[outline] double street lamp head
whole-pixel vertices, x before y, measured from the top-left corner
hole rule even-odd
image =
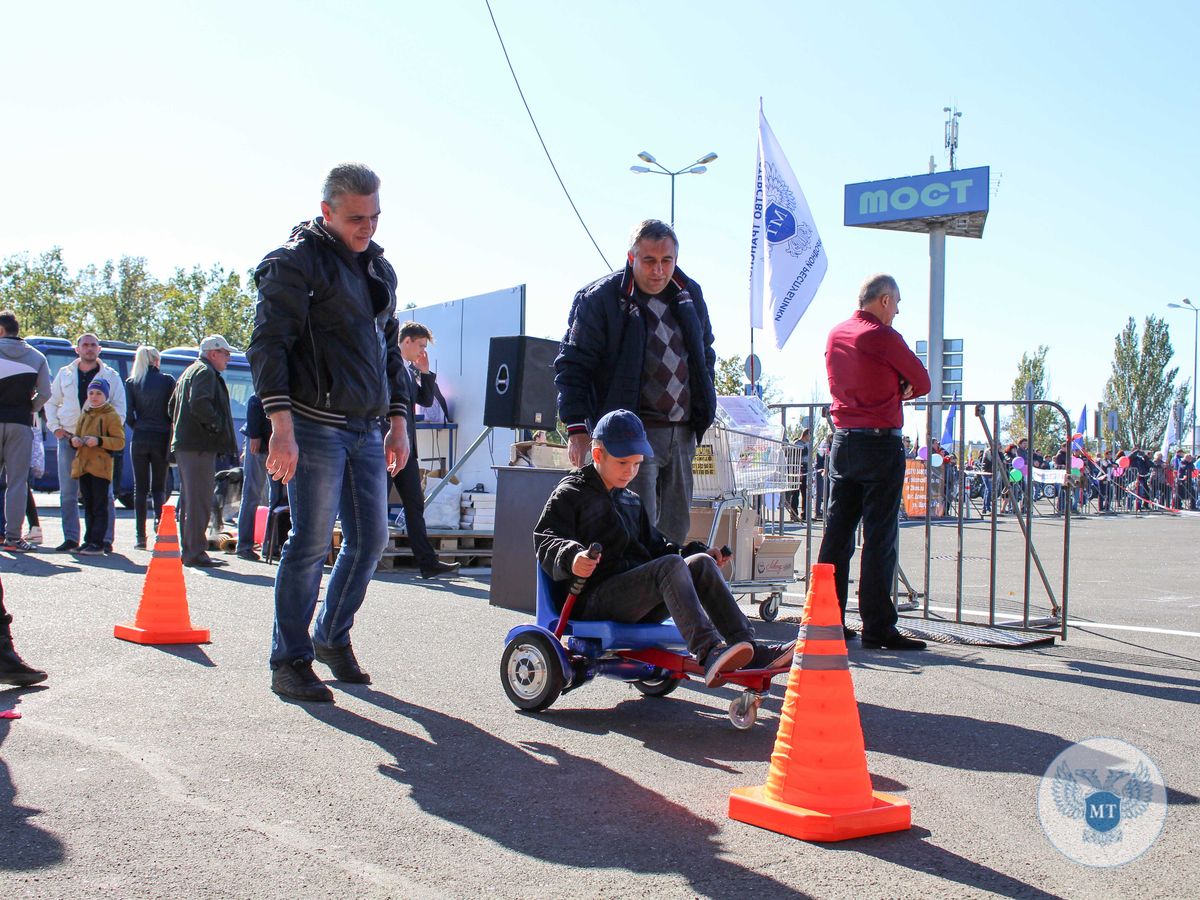
[[[716,153],[711,152],[699,158],[693,163],[678,170],[673,171],[665,167],[651,154],[647,151],[641,151],[636,156],[643,161],[657,168],[652,169],[645,166],[631,166],[630,171],[637,174],[665,174],[673,177],[682,174],[704,174],[707,170],[707,164],[715,161],[718,157]]]
[[[635,165],[630,167],[630,171],[635,174],[662,174],[668,176],[671,182],[671,203],[670,224],[674,227],[675,213],[675,178],[682,174],[704,174],[707,170],[707,164],[717,159],[717,154],[711,151],[687,166],[677,170],[668,169],[658,162],[654,156],[647,151],[643,150],[637,154],[638,158],[653,167]]]

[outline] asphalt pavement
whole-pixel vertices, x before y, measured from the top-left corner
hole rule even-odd
[[[733,821],[725,815],[730,789],[765,781],[784,690],[781,678],[751,731],[735,731],[725,714],[735,691],[684,686],[667,698],[645,698],[623,682],[599,680],[565,696],[543,715],[520,714],[507,702],[498,677],[504,634],[526,616],[489,605],[486,573],[426,583],[405,569],[377,576],[354,629],[354,648],[375,679],[370,687],[333,684],[334,705],[284,703],[268,689],[274,567],[226,556],[228,568],[185,574],[192,621],[213,633],[209,645],[147,648],[113,638],[113,625],[133,620],[150,554],[132,548],[132,522],[123,510],[114,555],[92,559],[48,552],[0,555],[0,568],[19,652],[51,674],[43,687],[0,690],[0,710],[16,709],[23,718],[0,721],[0,897],[801,897],[1194,897],[1200,832],[1200,781],[1194,748],[1200,731],[1200,609],[1196,557],[1200,520],[1157,517],[1077,520],[1072,531],[1068,639],[1049,647],[1019,650],[936,644],[920,654],[865,650],[850,642],[851,668],[874,786],[911,802],[911,830],[834,844],[806,843]],[[1157,764],[1168,786],[1166,825],[1142,857],[1115,869],[1083,866],[1054,849],[1039,822],[1037,794],[1046,766],[1074,742],[1094,736],[1116,737],[1140,748]],[[933,565],[930,605],[954,606],[957,575]],[[764,639],[794,638],[799,607],[789,605],[780,621],[755,624]],[[910,525],[901,539],[905,566],[923,571],[922,534]],[[964,603],[987,603],[987,581],[975,562],[964,577]],[[1000,596],[1020,598],[1024,568],[1018,563],[1000,577]],[[61,537],[53,506],[43,511],[49,546]],[[972,557],[990,535],[963,537]],[[958,539],[942,530],[936,556]]]

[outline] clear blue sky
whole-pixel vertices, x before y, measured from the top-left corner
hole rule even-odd
[[[824,390],[823,345],[828,328],[850,312],[858,282],[876,270],[897,275],[905,298],[897,325],[911,343],[928,331],[927,238],[841,226],[844,184],[926,172],[931,153],[943,169],[943,106],[962,109],[959,165],[990,165],[997,187],[983,240],[948,240],[946,336],[965,338],[969,398],[1007,397],[1022,352],[1049,344],[1052,393],[1073,411],[1100,398],[1115,336],[1128,316],[1166,315],[1184,374],[1192,372],[1192,317],[1165,307],[1184,296],[1200,301],[1196,270],[1200,90],[1193,56],[1200,18],[1196,3],[965,4],[947,13],[906,3],[823,4],[746,2],[560,3],[495,0],[492,5],[530,103],[567,185],[610,262],[620,264],[629,227],[644,216],[668,217],[669,180],[628,172],[643,148],[675,168],[715,150],[709,173],[677,180],[681,267],[705,286],[721,355],[748,352],[747,252],[759,98],[807,196],[828,250],[830,272],[788,346],[776,354],[763,334],[755,343],[789,399],[803,401]],[[248,269],[299,221],[316,213],[322,176],[337,160],[362,159],[381,172],[384,214],[377,237],[401,272],[402,301],[426,304],[526,283],[529,333],[560,338],[572,292],[606,270],[563,197],[522,108],[482,0],[338,5],[316,2],[72,3],[6,5],[0,67],[6,214],[0,222],[0,256],[61,245],[72,268],[126,254],[144,256],[159,275],[198,263]]]

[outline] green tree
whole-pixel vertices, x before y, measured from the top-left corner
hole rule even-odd
[[[61,248],[55,247],[31,262],[27,253],[14,255],[0,263],[0,307],[12,309],[21,323],[23,334],[74,338],[78,329],[75,283],[62,258]]]
[[[1164,436],[1172,403],[1186,403],[1191,387],[1187,381],[1177,389],[1174,384],[1178,371],[1177,367],[1168,368],[1173,352],[1166,320],[1151,315],[1146,318],[1140,340],[1134,318],[1130,317],[1121,332],[1116,336],[1111,374],[1106,384],[1104,394],[1105,408],[1118,414],[1117,434],[1107,434],[1108,438],[1127,448],[1158,448]]]
[[[255,294],[243,284],[242,277],[235,271],[227,271],[218,264],[207,270],[197,266],[190,270],[178,268],[164,287],[161,309],[157,324],[156,337],[158,346],[165,347],[180,345],[195,346],[208,334],[220,333],[232,344],[240,348],[248,343],[253,324]],[[246,285],[253,285],[252,277],[247,276]]]
[[[730,396],[743,395],[746,382],[743,358],[739,354],[724,358],[718,357],[716,361],[715,372],[716,395],[721,396]],[[766,404],[782,402],[782,393],[775,377],[768,375],[760,376],[760,383],[763,388],[763,399]]]
[[[156,332],[156,320],[163,293],[162,284],[147,270],[145,258],[124,256],[114,264],[111,260],[98,267],[90,265],[81,270],[76,280],[76,298],[81,328],[95,332],[102,339],[121,340],[133,343],[152,342]]]
[[[1027,385],[1031,387],[1032,400],[1049,400],[1050,386],[1046,368],[1046,357],[1049,350],[1048,346],[1040,345],[1034,354],[1024,353],[1018,367],[1018,374],[1013,383],[1011,396],[1014,401],[1024,401],[1027,396]],[[1036,406],[1034,410],[1033,431],[1031,449],[1046,455],[1056,453],[1062,441],[1066,439],[1063,417],[1055,409],[1045,406]],[[1006,423],[1009,439],[1015,442],[1027,436],[1027,414],[1024,408],[1018,407],[1013,410]]]

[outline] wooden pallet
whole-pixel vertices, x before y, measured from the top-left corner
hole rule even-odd
[[[493,548],[494,533],[490,531],[431,529],[427,533],[430,542],[439,558],[444,561],[458,561],[464,566],[490,566]],[[388,543],[377,566],[378,570],[391,570],[401,567],[413,560],[413,553],[406,533],[390,526]],[[340,548],[342,537],[339,529],[335,529],[331,559],[335,558]]]

